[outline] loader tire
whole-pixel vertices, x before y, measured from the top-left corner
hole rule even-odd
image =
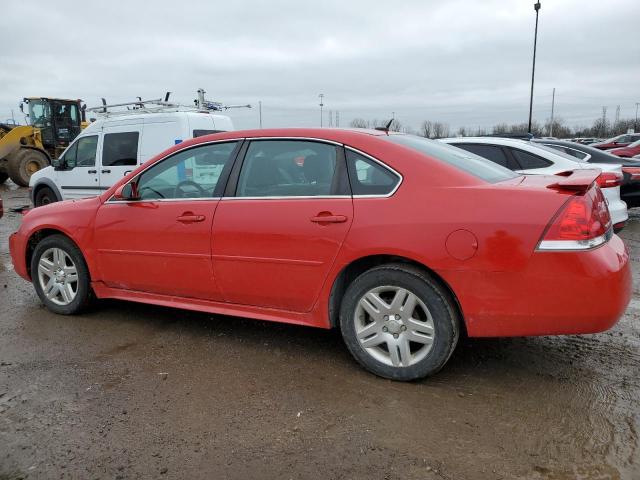
[[[20,186],[27,187],[29,184],[29,180],[32,174],[39,170],[48,166],[49,162],[47,156],[36,150],[28,148],[21,148],[19,151],[11,155],[8,159],[7,168],[9,176],[13,182]]]

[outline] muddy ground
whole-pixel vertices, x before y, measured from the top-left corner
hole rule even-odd
[[[0,479],[29,478],[170,478],[479,479],[640,479],[640,323],[640,213],[635,214],[622,236],[631,250],[635,282],[633,299],[624,318],[610,332],[586,336],[468,340],[461,342],[446,368],[434,378],[411,384],[396,383],[369,375],[353,361],[335,332],[175,310],[115,301],[102,301],[90,313],[74,317],[53,315],[42,307],[31,285],[14,274],[8,253],[7,236],[19,226],[20,215],[8,211],[0,222]],[[28,203],[26,191],[9,184],[0,187],[6,209]]]

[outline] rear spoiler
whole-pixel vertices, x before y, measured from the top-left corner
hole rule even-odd
[[[580,192],[587,191],[596,180],[601,173],[601,169],[580,169],[578,170],[572,170],[558,173],[555,175],[561,177],[560,180],[547,186],[547,188],[558,190],[568,190]]]

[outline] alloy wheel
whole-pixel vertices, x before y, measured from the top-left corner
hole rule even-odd
[[[70,304],[76,297],[78,290],[78,275],[76,266],[70,256],[63,250],[59,248],[48,248],[42,255],[38,263],[38,280],[44,294],[48,300],[58,305],[65,306]]]

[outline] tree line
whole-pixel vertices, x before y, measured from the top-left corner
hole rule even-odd
[[[634,118],[622,119],[612,122],[605,117],[595,119],[591,126],[581,126],[571,127],[560,117],[554,118],[553,123],[549,120],[542,124],[537,121],[533,121],[531,131],[536,137],[551,136],[559,138],[591,137],[606,138],[625,133],[630,130],[637,129]],[[422,122],[418,130],[408,126],[404,126],[396,119],[392,119],[389,129],[393,131],[414,134],[433,139],[455,136],[482,136],[492,134],[528,134],[528,123],[524,122],[512,124],[500,123],[490,127],[469,127],[461,126],[455,131],[445,122],[426,120]],[[389,120],[366,120],[362,118],[355,118],[349,125],[354,128],[377,128],[386,126]]]

